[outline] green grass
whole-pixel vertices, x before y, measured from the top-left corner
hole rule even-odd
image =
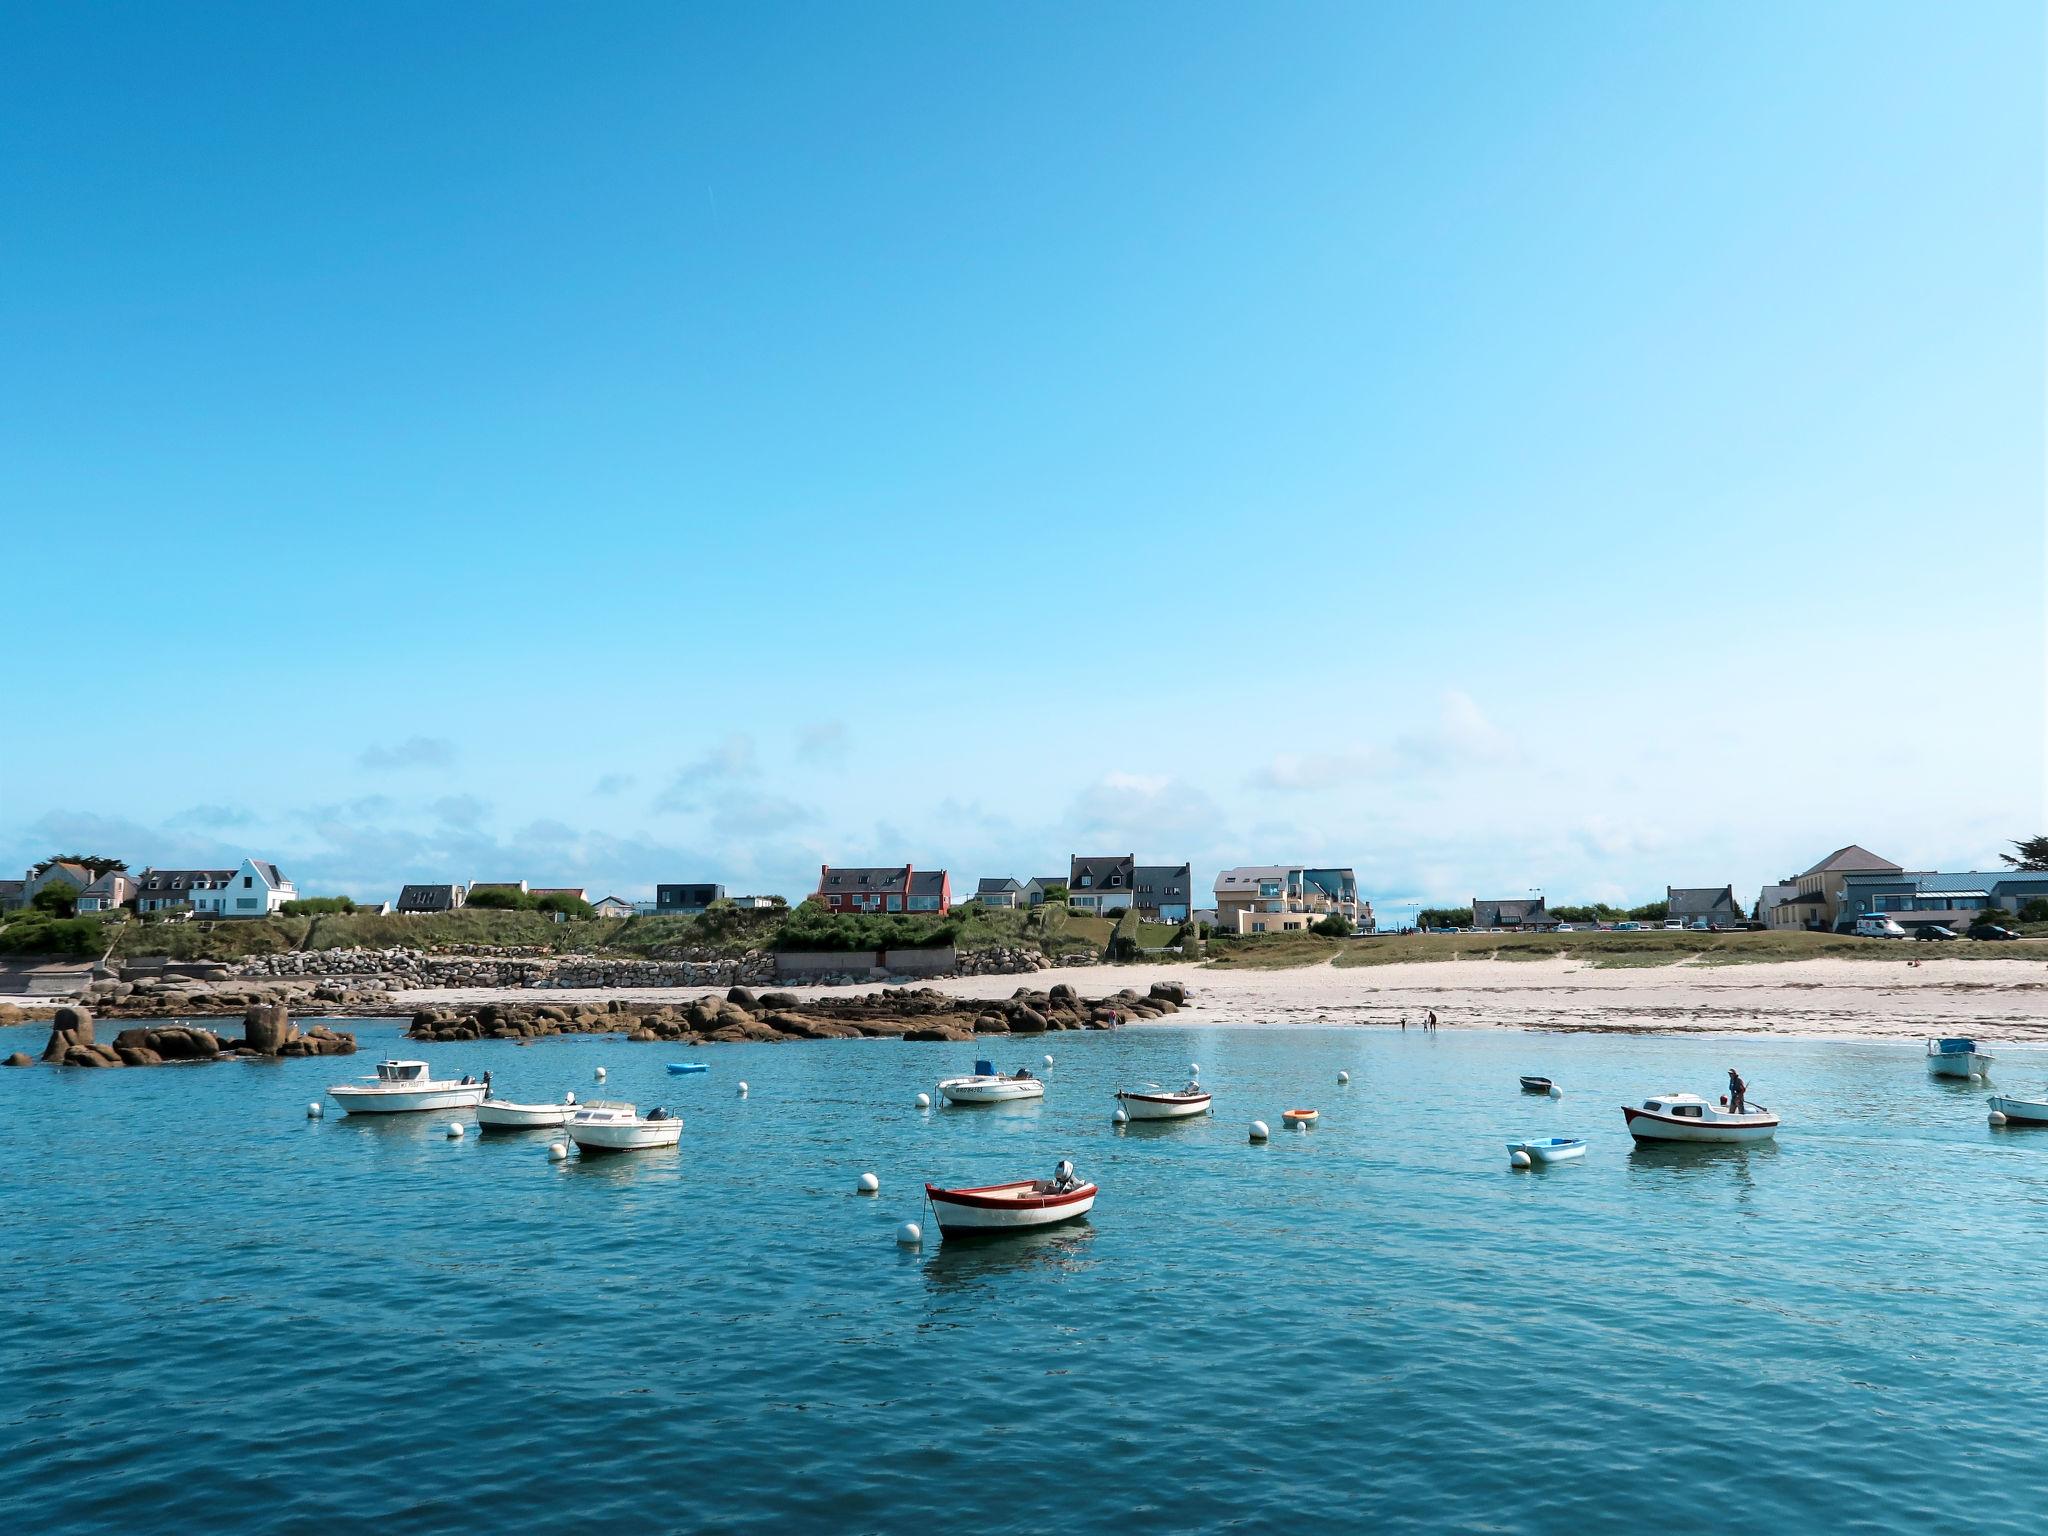
[[[1222,970],[1295,968],[1332,962],[1343,964],[1357,941],[1304,933],[1279,933],[1266,935],[1216,935],[1208,941],[1206,968]]]

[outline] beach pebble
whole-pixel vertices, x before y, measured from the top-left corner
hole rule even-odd
[[[914,1247],[921,1244],[922,1235],[920,1226],[914,1222],[905,1222],[896,1230],[895,1239],[899,1246]]]
[[[877,1175],[871,1172],[867,1172],[859,1175],[858,1186],[859,1192],[865,1194],[874,1194],[879,1192],[879,1180]]]
[[[1249,1127],[1249,1139],[1254,1142],[1261,1142],[1269,1139],[1269,1126],[1262,1120],[1253,1120]]]

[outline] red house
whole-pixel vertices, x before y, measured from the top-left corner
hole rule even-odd
[[[821,865],[821,880],[815,896],[830,912],[929,913],[943,914],[951,910],[950,875],[946,870],[920,872],[907,865],[888,868],[836,868]]]

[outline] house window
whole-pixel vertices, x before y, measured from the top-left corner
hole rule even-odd
[[[244,876],[242,880],[243,887],[246,889],[251,887],[253,883],[253,877],[248,876]]]
[[[1088,887],[1092,885],[1092,874],[1088,872],[1083,872],[1078,883],[1082,887]]]
[[[237,908],[243,910],[257,909],[261,904],[260,900],[256,898],[237,898],[236,903]]]
[[[938,898],[926,896],[914,896],[909,899],[908,910],[913,911],[938,911]]]
[[[1109,882],[1111,886],[1120,886],[1122,882],[1122,878],[1120,874],[1112,874]]]
[[[887,898],[887,910],[891,912],[898,912],[902,910],[903,897],[891,894]]]
[[[1259,886],[1259,892],[1260,896],[1269,898],[1276,897],[1280,894],[1280,886],[1278,881],[1262,881]]]

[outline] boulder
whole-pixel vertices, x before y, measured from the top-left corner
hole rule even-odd
[[[7,1057],[5,1063],[6,1067],[26,1067],[34,1065],[33,1059],[23,1052],[14,1052]]]
[[[1001,1014],[991,1012],[981,1014],[975,1019],[973,1027],[976,1033],[1007,1033],[1010,1029],[1010,1025]]]
[[[1011,1011],[1008,1017],[1009,1031],[1017,1033],[1043,1033],[1048,1029],[1047,1018],[1033,1007],[1021,1006]]]
[[[137,1046],[123,1047],[117,1046],[116,1049],[124,1064],[130,1066],[152,1066],[162,1064],[165,1058],[150,1048]]]
[[[797,995],[787,992],[771,992],[761,994],[758,1001],[761,1008],[768,1011],[793,1011],[802,1008],[802,1001]]]
[[[12,1003],[0,1003],[0,1026],[16,1025],[24,1021],[26,1016],[22,1009]]]
[[[762,1005],[753,992],[744,987],[734,985],[726,995],[726,1002],[750,1013],[758,1011]]]
[[[247,1044],[257,1052],[267,1055],[280,1055],[285,1044],[297,1036],[284,1003],[258,1004],[250,1005],[244,1016],[244,1034]]]
[[[1170,1004],[1176,1009],[1185,1005],[1187,1000],[1187,990],[1184,984],[1177,982],[1154,982],[1149,989],[1149,995],[1152,999]]]
[[[70,1065],[73,1052],[89,1052],[94,1043],[94,1029],[92,1014],[84,1008],[67,1005],[56,1009],[52,1019],[52,1030],[42,1058],[45,1062],[64,1062]]]

